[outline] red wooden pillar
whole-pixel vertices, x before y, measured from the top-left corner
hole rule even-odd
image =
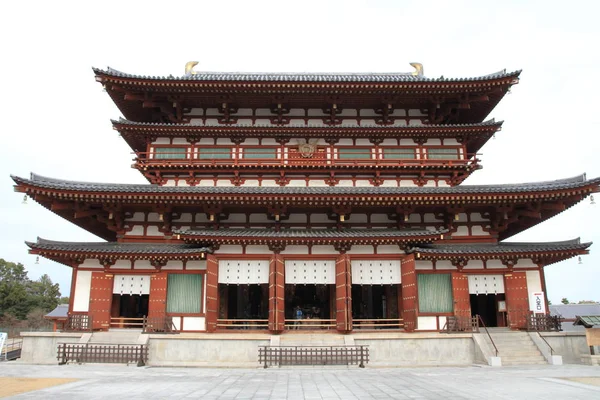
[[[89,305],[89,314],[92,318],[92,329],[97,330],[108,330],[110,326],[110,316],[113,290],[113,275],[102,272],[92,272]]]
[[[515,329],[526,328],[527,322],[527,316],[529,313],[529,297],[527,287],[527,283],[526,272],[513,272],[511,276],[505,276],[505,292],[507,309],[510,329]]]
[[[151,277],[149,295],[148,316],[149,318],[162,317],[166,316],[167,289],[168,279],[168,273],[164,271],[154,273]]]
[[[454,305],[454,315],[462,317],[471,317],[471,311],[468,278],[465,274],[458,272],[452,272],[452,285]]]
[[[409,332],[417,329],[417,278],[415,270],[415,262],[414,255],[410,254],[401,261],[402,303],[402,312],[404,323],[404,329]]]
[[[206,290],[206,330],[209,332],[214,332],[216,328],[218,313],[218,261],[214,255],[208,253],[207,257]]]
[[[281,255],[276,253],[273,256],[270,261],[269,286],[269,318],[268,322],[269,330],[273,333],[282,333],[285,327],[285,284],[284,263]]]
[[[336,260],[336,327],[339,332],[346,333],[352,331],[352,318],[351,311],[352,307],[351,300],[351,286],[350,265],[350,261],[347,254],[341,254]]]

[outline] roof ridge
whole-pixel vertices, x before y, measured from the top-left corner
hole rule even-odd
[[[442,76],[438,78],[430,78],[423,76],[413,75],[412,72],[265,72],[233,72],[199,71],[192,75],[174,76],[172,75],[164,76],[139,75],[126,73],[109,67],[105,70],[100,68],[92,67],[95,74],[105,74],[120,77],[138,79],[174,80],[200,81],[219,80],[223,81],[230,80],[239,81],[243,80],[278,81],[328,81],[327,77],[331,81],[354,81],[348,78],[363,78],[354,80],[359,81],[384,81],[395,82],[399,81],[410,82],[442,82],[465,81],[478,81],[513,76],[518,77],[523,70],[517,70],[510,72],[506,72],[506,69],[490,74],[475,77],[457,78],[446,78]],[[387,80],[381,78],[392,78]]]

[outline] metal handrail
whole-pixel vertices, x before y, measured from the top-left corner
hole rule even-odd
[[[498,349],[489,332],[483,320],[479,314],[477,314],[478,321],[479,321],[485,330],[495,350],[495,353],[496,357],[497,357],[499,353]]]
[[[538,334],[541,339],[547,344],[550,349],[550,354],[553,355],[554,353],[554,351],[552,347],[547,341],[541,334],[538,330],[537,332]]]

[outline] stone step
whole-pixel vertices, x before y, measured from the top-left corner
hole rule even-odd
[[[503,354],[500,355],[503,361],[505,360],[510,361],[543,361],[547,360],[541,355],[542,354],[525,356],[525,357],[518,355],[501,355]]]
[[[518,357],[522,358],[537,357],[541,356],[541,353],[538,351],[529,351],[525,352],[499,352],[499,353],[502,357],[507,356],[516,358]]]
[[[141,344],[140,341],[141,332],[133,331],[135,332],[112,332],[94,332],[91,337],[88,343],[93,344]]]
[[[522,361],[507,361],[506,363],[502,357],[501,361],[503,366],[508,366],[529,365],[548,365],[547,361],[546,360],[540,361],[520,360]]]

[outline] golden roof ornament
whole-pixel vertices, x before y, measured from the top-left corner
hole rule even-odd
[[[413,62],[409,64],[415,68],[415,71],[412,72],[411,75],[416,76],[422,77],[424,74],[424,69],[422,64],[420,63]]]
[[[186,63],[185,68],[185,74],[186,76],[191,75],[195,75],[198,73],[192,69],[200,62],[196,61],[190,61]]]

